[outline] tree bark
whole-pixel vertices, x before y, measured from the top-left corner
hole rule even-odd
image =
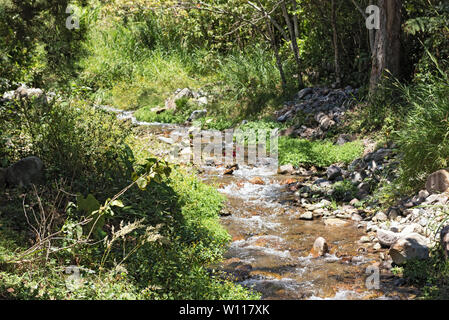
[[[299,56],[299,51],[297,43],[297,41],[295,33],[294,28],[290,19],[285,2],[284,0],[281,4],[281,6],[282,12],[289,32],[291,44],[291,47],[294,54],[295,61],[297,65],[298,71],[298,83],[299,87],[302,87],[303,85],[301,73],[301,64]]]
[[[338,34],[336,22],[336,9],[335,0],[331,0],[331,23],[333,34],[334,56],[335,78],[336,76],[336,86],[339,86],[341,83],[341,74],[339,60],[339,55],[338,38]]]
[[[402,0],[379,0],[378,5],[380,9],[380,29],[376,33],[374,49],[372,60],[372,67],[370,81],[370,92],[374,92],[379,82],[387,70],[395,77],[398,77],[400,73],[401,47],[400,37],[401,35],[401,16]]]
[[[267,22],[266,22],[270,37],[272,47],[274,51],[276,62],[277,67],[280,74],[282,84],[282,88],[285,93],[287,87],[287,83],[284,71],[283,70],[282,61],[279,54],[279,49],[276,42],[275,34],[269,21],[268,19]]]

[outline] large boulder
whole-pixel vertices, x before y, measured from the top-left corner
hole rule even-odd
[[[403,265],[407,260],[414,259],[427,259],[429,256],[429,250],[427,240],[426,238],[416,233],[411,233],[400,238],[390,247],[389,253],[394,263],[398,265]]]
[[[426,185],[426,190],[430,193],[434,193],[436,192],[441,193],[447,191],[449,188],[449,173],[446,169],[442,169],[433,173],[427,178]]]
[[[315,241],[310,253],[314,258],[320,257],[325,255],[329,250],[328,245],[326,241],[323,237],[318,237]]]

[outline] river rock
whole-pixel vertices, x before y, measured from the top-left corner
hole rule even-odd
[[[426,200],[427,198],[430,194],[427,190],[421,190],[420,192],[419,190],[418,196],[421,202]]]
[[[302,214],[301,215],[299,218],[299,219],[304,220],[313,220],[313,213],[309,211],[306,212]]]
[[[261,179],[263,178],[257,177],[252,178],[249,182],[252,184],[263,185],[265,185],[265,182]]]
[[[349,221],[341,220],[343,219],[334,218],[324,219],[324,223],[326,226],[341,227],[349,225],[350,223]]]
[[[380,244],[386,247],[389,247],[393,245],[401,236],[399,233],[397,233],[379,228],[377,231],[377,240],[378,238]]]
[[[394,263],[398,265],[403,265],[407,260],[412,259],[427,259],[429,256],[429,249],[427,245],[427,240],[422,236],[416,233],[412,233],[398,239],[392,246],[389,251],[389,254],[393,260]]]
[[[426,182],[426,190],[430,193],[441,193],[447,191],[449,188],[449,173],[447,170],[443,169],[435,172],[429,175]]]
[[[373,218],[373,221],[376,221],[383,222],[388,220],[388,218],[386,214],[382,212],[378,212]]]
[[[310,254],[315,258],[323,256],[329,251],[327,242],[326,241],[323,237],[318,237],[315,241],[311,250]]]
[[[201,110],[197,110],[193,111],[187,120],[187,121],[191,122],[192,121],[200,118],[205,116],[207,114],[207,110],[205,109]]]
[[[278,174],[292,174],[294,172],[294,168],[293,165],[289,164],[285,164],[287,165],[282,165],[278,170]]]

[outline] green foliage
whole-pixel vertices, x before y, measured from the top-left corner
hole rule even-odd
[[[419,187],[430,173],[437,170],[448,166],[449,152],[449,145],[448,140],[449,132],[447,119],[449,110],[449,105],[448,88],[449,82],[447,79],[437,78],[430,83],[426,82],[420,82],[414,85],[407,87],[402,87],[403,93],[411,109],[402,128],[398,133],[397,143],[403,155],[401,178],[405,186],[412,187]]]
[[[247,290],[221,279],[217,273],[206,269],[209,265],[220,261],[230,239],[229,235],[220,224],[218,214],[222,207],[223,198],[214,188],[204,185],[194,176],[178,170],[172,170],[170,165],[147,154],[142,159],[135,159],[132,151],[133,141],[128,127],[107,113],[93,109],[74,99],[69,103],[42,104],[37,101],[16,103],[1,109],[2,125],[1,136],[11,138],[13,142],[2,146],[2,154],[10,163],[28,152],[41,156],[45,164],[48,178],[46,185],[35,194],[29,194],[24,207],[28,210],[40,210],[57,218],[51,225],[37,219],[32,223],[58,235],[52,242],[52,250],[48,251],[38,243],[29,248],[29,233],[11,232],[12,228],[24,231],[28,226],[23,213],[22,201],[19,194],[11,193],[12,200],[0,199],[0,245],[0,294],[2,298],[17,299],[188,299],[249,299],[258,297]],[[96,273],[83,273],[84,284],[77,289],[68,289],[62,272],[66,266],[73,264]],[[13,261],[22,260],[24,256],[34,260],[33,267],[11,268]],[[56,178],[70,178],[70,184],[52,183]],[[89,242],[98,238],[105,241]],[[11,234],[18,238],[17,244]]]
[[[358,191],[357,187],[350,181],[348,180],[344,180],[342,181],[336,182],[333,186],[333,190],[332,197],[338,201],[346,199],[350,199],[351,200],[357,197]]]
[[[426,260],[412,260],[408,261],[403,268],[403,276],[408,282],[421,288],[421,299],[442,300],[447,300],[449,297],[449,262],[444,255],[440,246],[438,244],[432,251],[430,259]]]
[[[291,164],[295,166],[304,165],[315,165],[321,167],[325,167],[338,162],[348,163],[361,156],[363,149],[363,144],[359,141],[350,142],[340,146],[335,145],[329,141],[312,141],[301,139],[294,139],[286,137],[280,137],[279,142],[279,158],[280,164]]]
[[[109,188],[115,184],[129,180],[132,170],[132,153],[128,145],[124,142],[131,129],[126,125],[116,121],[114,116],[102,111],[98,111],[81,101],[75,99],[69,102],[56,102],[49,104],[43,104],[39,101],[19,101],[9,106],[0,116],[7,121],[0,124],[2,137],[12,139],[12,143],[4,148],[5,155],[11,163],[27,155],[32,154],[39,156],[48,167],[49,179],[60,177],[77,178],[75,184],[86,186],[98,193]],[[22,149],[15,147],[22,145]]]

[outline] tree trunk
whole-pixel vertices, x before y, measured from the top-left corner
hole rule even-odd
[[[297,43],[297,41],[295,33],[294,28],[290,19],[285,2],[284,0],[281,4],[281,6],[282,12],[289,32],[291,44],[291,47],[294,54],[295,61],[297,65],[298,71],[298,83],[299,87],[302,87],[303,85],[301,73],[301,65],[299,55],[299,51]]]
[[[279,54],[279,49],[277,45],[274,31],[271,24],[269,20],[267,20],[267,26],[269,33],[272,47],[273,47],[274,52],[276,60],[276,64],[281,78],[282,84],[282,88],[285,93],[287,86],[287,84],[285,74],[283,70],[282,61]]]
[[[336,22],[336,9],[335,0],[331,0],[331,23],[333,34],[334,56],[334,61],[335,73],[336,81],[335,83],[337,87],[341,84],[341,76],[339,60],[339,55],[338,38],[338,34]]]
[[[384,74],[387,70],[395,77],[399,76],[400,72],[401,48],[400,38],[401,32],[401,14],[402,0],[379,0],[378,3],[380,10],[380,29],[376,33],[374,49],[372,60],[372,67],[370,81],[370,92],[374,92],[379,82]]]

